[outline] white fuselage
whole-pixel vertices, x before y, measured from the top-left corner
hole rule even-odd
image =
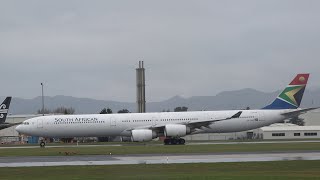
[[[203,122],[221,119],[229,117],[238,112],[237,110],[232,110],[230,111],[208,111],[186,112],[173,112],[151,113],[139,113],[117,114],[100,114],[78,115],[63,115],[43,116],[30,119],[23,122],[24,123],[20,125],[15,129],[20,133],[34,136],[49,137],[88,137],[111,136],[131,136],[131,129],[145,129],[157,126],[172,124],[186,124],[194,122]],[[193,133],[217,133],[238,132],[257,128],[283,121],[286,117],[280,114],[293,110],[241,110],[242,113],[240,117],[221,121],[213,122],[208,126],[196,129]]]

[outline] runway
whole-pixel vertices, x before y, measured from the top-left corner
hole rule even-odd
[[[27,167],[50,166],[59,166],[82,165],[107,165],[140,164],[161,164],[184,163],[207,163],[230,162],[249,162],[266,161],[311,160],[320,160],[320,151],[290,151],[288,152],[260,152],[254,153],[250,152],[220,153],[196,154],[156,154],[148,155],[144,154],[138,155],[102,155],[62,156],[47,156],[25,157],[0,157],[0,167]]]

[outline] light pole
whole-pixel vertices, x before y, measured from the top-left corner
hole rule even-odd
[[[43,87],[43,83],[41,83],[42,91],[42,114],[44,117],[44,94]]]

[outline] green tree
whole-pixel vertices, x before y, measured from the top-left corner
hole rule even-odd
[[[113,113],[111,109],[109,107],[108,109],[104,108],[103,108],[100,113],[101,114],[112,114]]]
[[[107,110],[107,114],[112,114],[113,112],[109,107]]]
[[[71,107],[67,108],[68,107],[62,107],[64,106],[60,107],[59,107],[53,110],[48,109],[44,109],[44,114],[52,114],[50,113],[59,114],[73,114],[75,113],[75,109]],[[42,111],[42,109],[41,109],[36,112],[39,114],[43,114]]]
[[[63,107],[59,107],[57,108],[52,112],[55,114],[74,114],[75,112],[74,108],[70,107],[69,108],[65,107],[61,106]]]
[[[188,107],[183,106],[181,107],[176,107],[174,110],[174,112],[183,112],[188,110]]]
[[[52,112],[50,110],[45,108],[42,112],[42,109],[39,109],[37,112],[37,114],[49,114]]]
[[[129,113],[131,112],[127,109],[121,109],[123,110],[119,110],[118,113]]]
[[[107,112],[106,108],[103,108],[100,112],[99,114],[107,114]]]

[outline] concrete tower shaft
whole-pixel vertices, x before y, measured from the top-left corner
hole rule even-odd
[[[137,94],[137,111],[138,113],[142,113],[146,112],[146,107],[145,90],[145,74],[144,63],[143,61],[139,61],[139,68],[136,69],[136,76]]]

